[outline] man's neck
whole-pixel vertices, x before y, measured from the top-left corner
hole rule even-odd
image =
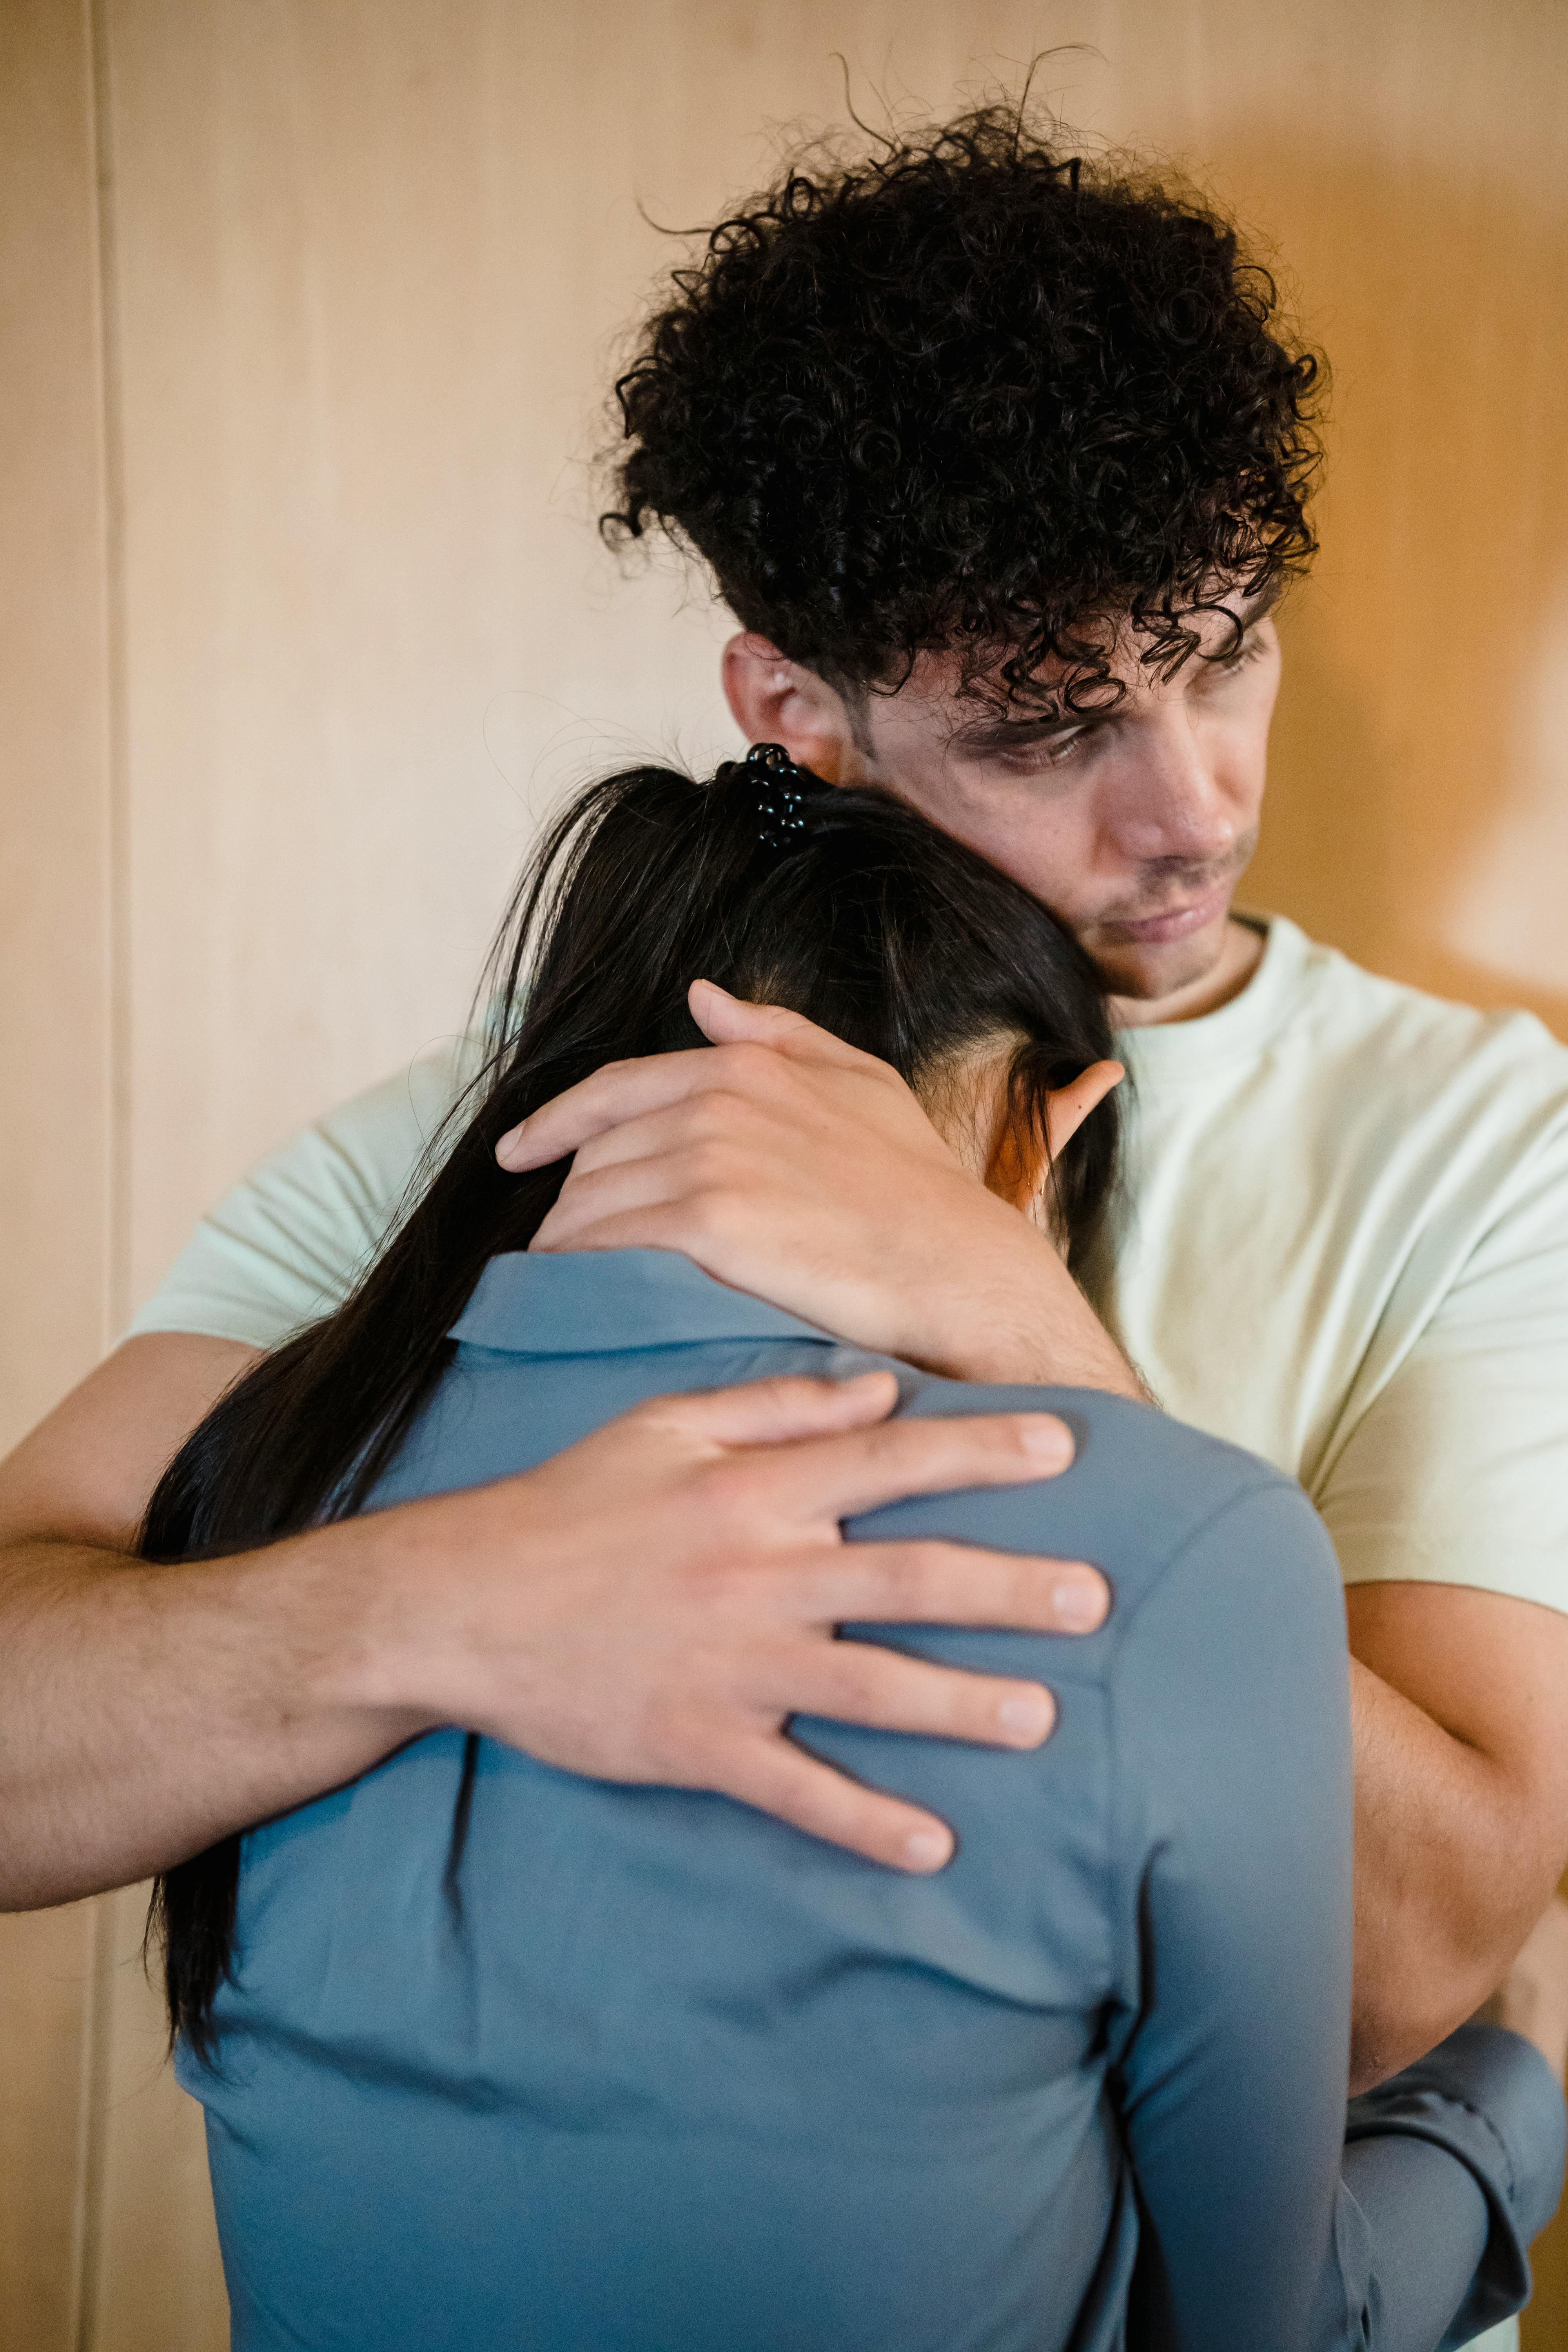
[[[1265,944],[1264,933],[1233,917],[1226,924],[1220,955],[1210,968],[1194,980],[1160,998],[1110,997],[1107,1005],[1113,1025],[1120,1028],[1134,1028],[1185,1022],[1211,1013],[1237,996],[1247,986],[1260,962]]]

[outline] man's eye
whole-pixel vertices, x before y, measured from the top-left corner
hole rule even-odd
[[[999,764],[1016,773],[1028,773],[1058,767],[1079,751],[1092,730],[1087,727],[1077,728],[1012,747],[1002,747],[995,755]]]
[[[1080,751],[1093,730],[1087,728],[1076,728],[1068,732],[1047,740],[1041,746],[1045,764],[1048,766],[1059,765]]]
[[[1232,655],[1211,662],[1211,669],[1222,677],[1237,675],[1257,658],[1262,650],[1261,640],[1257,635],[1245,636]]]

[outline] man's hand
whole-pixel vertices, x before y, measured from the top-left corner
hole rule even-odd
[[[350,1674],[345,1697],[476,1727],[552,1762],[605,1780],[713,1788],[891,1865],[929,1871],[951,1857],[952,1832],[928,1813],[854,1783],[784,1736],[792,1712],[1020,1748],[1039,1745],[1054,1724],[1054,1701],[1040,1685],[966,1673],[833,1636],[837,1622],[885,1620],[1084,1632],[1104,1618],[1108,1591],[1097,1570],[930,1541],[846,1544],[838,1521],[897,1496],[1052,1476],[1071,1459],[1070,1433],[1048,1414],[889,1423],[897,1383],[877,1371],[842,1383],[790,1376],[732,1390],[653,1400],[532,1471],[474,1493],[406,1506],[377,1600],[374,1672]],[[430,1563],[440,1561],[441,1606],[431,1608]]]
[[[794,1380],[647,1405],[535,1470],[485,1488],[380,1511],[218,1561],[153,1567],[131,1551],[148,1496],[171,1450],[252,1354],[228,1343],[172,1335],[128,1341],[0,1467],[0,1909],[59,1903],[168,1867],[233,1830],[321,1795],[437,1722],[485,1729],[563,1766],[599,1776],[710,1787],[894,1864],[935,1869],[952,1850],[945,1825],[805,1756],[784,1735],[794,1711],[1026,1748],[1047,1736],[1054,1706],[1039,1685],[973,1675],[834,1637],[841,1621],[1000,1624],[1040,1632],[1089,1632],[1104,1618],[1110,1596],[1094,1569],[932,1543],[845,1546],[837,1518],[913,1491],[1040,1479],[1067,1466],[1071,1436],[1049,1415],[895,1423],[890,1375],[842,1383]]]
[[[545,1251],[650,1246],[682,1252],[711,1274],[860,1345],[962,1379],[1091,1386],[1137,1397],[1140,1384],[1043,1234],[960,1166],[902,1079],[888,1066],[790,1012],[742,1003],[702,981],[691,989],[691,1011],[714,1047],[612,1064],[533,1114],[497,1146],[500,1166],[514,1171],[576,1155],[564,1188],[531,1245]]]

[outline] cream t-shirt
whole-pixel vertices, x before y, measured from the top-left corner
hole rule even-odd
[[[1375,977],[1273,917],[1259,969],[1237,1000],[1200,1020],[1125,1033],[1121,1045],[1134,1081],[1126,1182],[1099,1301],[1160,1401],[1174,1414],[1256,1451],[1300,1480],[1329,1526],[1347,1580],[1417,1579],[1472,1585],[1568,1610],[1568,1052],[1528,1014],[1482,1014]],[[267,1348],[335,1301],[377,1247],[474,1059],[458,1040],[325,1118],[262,1165],[205,1219],[131,1330],[207,1333]]]

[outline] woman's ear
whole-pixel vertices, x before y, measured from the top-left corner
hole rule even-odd
[[[1022,1134],[1009,1113],[1005,1092],[999,1122],[984,1178],[986,1188],[1027,1217],[1063,1248],[1062,1237],[1057,1233],[1050,1175],[1052,1165],[1083,1121],[1125,1076],[1123,1066],[1107,1059],[1090,1066],[1068,1086],[1052,1091],[1047,1099],[1045,1138],[1035,1125]]]
[[[1049,1093],[1047,1110],[1047,1141],[1050,1158],[1054,1162],[1087,1117],[1125,1076],[1124,1066],[1115,1061],[1102,1060],[1091,1065],[1069,1084]]]
[[[857,745],[848,710],[837,691],[812,671],[786,658],[767,639],[752,633],[742,633],[726,643],[721,658],[722,683],[731,712],[749,742],[778,742],[796,763],[831,783],[850,784],[864,781],[864,761]]]

